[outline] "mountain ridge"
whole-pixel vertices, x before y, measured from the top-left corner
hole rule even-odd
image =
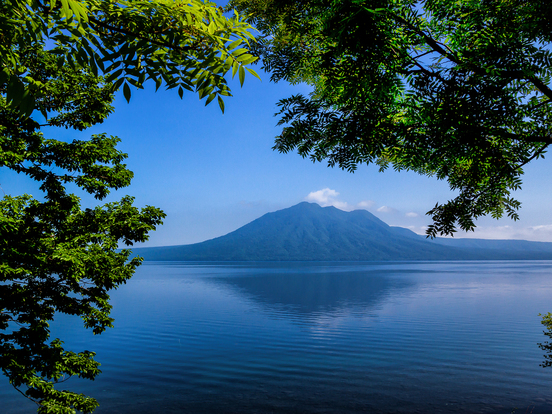
[[[333,207],[323,207],[313,203],[303,202],[291,207],[266,214],[225,235],[198,243],[186,245],[138,248],[132,250],[146,260],[163,261],[380,261],[403,260],[485,260],[520,259],[552,259],[552,243],[532,250],[530,242],[524,241],[523,246],[498,246],[491,241],[455,243],[461,240],[482,240],[478,239],[457,239],[451,243],[448,239],[429,240],[405,228],[390,226],[366,210],[343,211]]]

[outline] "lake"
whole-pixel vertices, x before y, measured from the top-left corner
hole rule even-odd
[[[95,397],[101,402],[96,414],[187,413],[489,413],[552,413],[552,368],[542,368],[543,352],[536,343],[546,341],[538,314],[552,311],[552,262],[511,262],[245,263],[145,263],[130,282],[111,294],[116,327],[97,337],[85,329],[78,318],[62,317],[53,324],[52,332],[65,341],[67,350],[95,350],[103,372],[94,382],[71,379],[63,386]],[[0,378],[0,411],[4,414],[35,413],[37,408],[10,387],[5,378]]]

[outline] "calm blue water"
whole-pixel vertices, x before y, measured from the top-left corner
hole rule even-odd
[[[97,414],[186,413],[497,413],[552,413],[552,369],[539,367],[544,358],[536,343],[545,341],[538,314],[552,311],[552,262],[420,262],[414,263],[263,263],[212,264],[148,263],[141,267],[135,277],[112,295],[116,327],[98,337],[83,329],[79,319],[67,317],[58,320],[52,330],[63,339],[70,350],[96,350],[103,372],[94,382],[72,379],[64,384],[67,388],[95,396],[101,402]],[[0,414],[36,413],[36,408],[13,390],[0,377]]]

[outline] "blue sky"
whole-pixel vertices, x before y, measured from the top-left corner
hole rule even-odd
[[[305,200],[348,210],[364,207],[389,224],[407,227],[421,234],[431,220],[424,214],[438,202],[444,202],[452,196],[446,183],[412,173],[378,172],[375,166],[362,166],[353,174],[302,158],[295,153],[281,154],[272,150],[274,138],[279,132],[274,115],[277,101],[294,93],[308,93],[308,86],[270,83],[267,74],[259,71],[263,81],[248,76],[242,89],[237,81],[230,82],[234,97],[226,98],[226,111],[223,115],[215,101],[207,107],[193,93],[187,93],[181,101],[175,90],[155,92],[153,86],[134,92],[129,105],[120,94],[115,103],[115,113],[104,123],[81,133],[62,130],[51,131],[61,139],[85,138],[94,133],[104,132],[121,137],[120,149],[129,154],[128,165],[135,174],[132,186],[112,194],[106,201],[115,201],[125,194],[135,195],[138,206],[153,205],[162,208],[168,215],[164,225],[152,234],[146,245],[152,246],[195,243],[228,233],[268,212],[291,206]],[[516,194],[522,203],[521,221],[481,219],[476,233],[459,233],[456,237],[507,238],[552,241],[552,218],[550,214],[552,174],[549,161],[545,159],[527,166],[523,190]],[[0,183],[5,193],[14,195],[26,192],[39,196],[36,186],[25,178],[0,169]],[[83,194],[83,204],[94,205],[95,201]]]

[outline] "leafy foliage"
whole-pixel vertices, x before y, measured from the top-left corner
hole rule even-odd
[[[470,0],[453,2],[445,0],[362,0],[340,1],[318,0],[236,0],[232,3],[240,10],[246,12],[262,34],[257,50],[274,81],[306,82],[314,87],[311,96],[296,95],[280,101],[282,133],[276,139],[274,148],[283,153],[295,150],[304,157],[354,172],[359,164],[375,163],[383,170],[391,166],[398,170],[409,170],[447,180],[457,195],[445,204],[438,204],[428,213],[433,219],[427,235],[453,234],[458,226],[463,230],[473,230],[478,217],[489,214],[496,218],[506,215],[516,220],[520,203],[510,196],[512,191],[520,189],[523,167],[532,160],[542,157],[552,140],[550,103],[552,99],[551,78],[552,73],[551,24],[547,17],[552,12],[550,3],[512,0],[492,1]]]
[[[43,93],[41,81],[27,75],[27,69],[22,63],[23,54],[27,45],[40,44],[47,38],[57,45],[56,52],[61,59],[58,64],[89,68],[94,75],[104,74],[116,89],[122,87],[125,98],[130,101],[132,85],[140,89],[147,80],[153,80],[158,88],[164,83],[169,89],[176,88],[182,98],[184,90],[197,92],[201,99],[206,98],[206,105],[216,98],[224,111],[223,96],[232,96],[224,75],[232,71],[233,77],[237,72],[243,85],[246,70],[258,78],[254,71],[245,66],[258,59],[248,52],[249,42],[253,37],[250,26],[236,13],[230,19],[223,15],[223,10],[208,1],[124,0],[117,1],[95,0],[5,0],[0,6],[0,28],[2,35],[0,46],[0,81],[7,83],[6,100],[28,116],[35,107],[35,98]]]
[[[546,352],[544,355],[545,361],[540,365],[543,367],[548,367],[552,366],[552,343],[548,342],[543,343],[538,344],[541,349]],[[544,335],[550,339],[552,336],[552,313],[548,313],[544,315],[538,315],[543,317],[542,318],[541,322],[545,328]]]
[[[100,372],[93,352],[87,351],[77,353],[64,350],[60,339],[50,340],[49,325],[56,312],[82,316],[85,325],[97,334],[111,326],[109,292],[130,278],[142,259],[129,260],[130,250],[117,251],[119,241],[128,245],[147,239],[147,233],[161,223],[164,213],[152,206],[140,210],[132,205],[132,198],[126,197],[119,202],[82,210],[78,196],[67,192],[67,184],[72,183],[99,199],[105,198],[111,189],[128,186],[133,175],[122,162],[127,156],[116,149],[119,138],[96,135],[89,140],[68,142],[45,138],[37,121],[23,117],[1,96],[0,101],[0,164],[39,182],[45,200],[40,201],[28,195],[14,197],[7,195],[0,202],[0,367],[12,384],[39,405],[39,412],[52,413],[90,412],[98,405],[94,399],[70,392],[57,390],[54,383],[71,376],[92,379]],[[76,70],[68,66],[58,67],[59,57],[38,48],[25,50],[24,58],[28,73],[43,84],[42,94],[35,102],[39,110],[51,114],[44,126],[61,126],[81,129],[100,122],[111,112],[112,86],[82,68]]]
[[[48,137],[59,127],[81,131],[104,120],[113,110],[114,92],[121,87],[126,100],[130,100],[132,88],[140,88],[147,80],[176,89],[181,98],[184,90],[195,91],[208,104],[216,98],[224,111],[223,97],[231,95],[225,77],[231,71],[244,81],[246,66],[256,59],[248,52],[249,26],[236,14],[230,19],[211,3],[156,0],[150,1],[52,0],[48,3],[38,0],[7,0],[0,3],[0,165],[38,182],[44,197],[5,195],[0,202],[0,368],[14,387],[37,404],[39,413],[90,413],[99,405],[95,399],[60,388],[59,384],[72,376],[93,380],[100,371],[92,351],[66,351],[60,338],[51,339],[49,324],[58,313],[81,316],[85,326],[98,335],[113,324],[110,315],[109,292],[128,281],[143,259],[130,257],[130,249],[118,250],[120,243],[129,246],[147,239],[148,233],[162,223],[165,213],[154,207],[136,208],[131,197],[93,208],[82,208],[78,197],[68,189],[78,188],[102,201],[111,190],[129,186],[133,175],[123,163],[127,155],[116,149],[119,138],[100,133],[88,139],[66,142]]]

